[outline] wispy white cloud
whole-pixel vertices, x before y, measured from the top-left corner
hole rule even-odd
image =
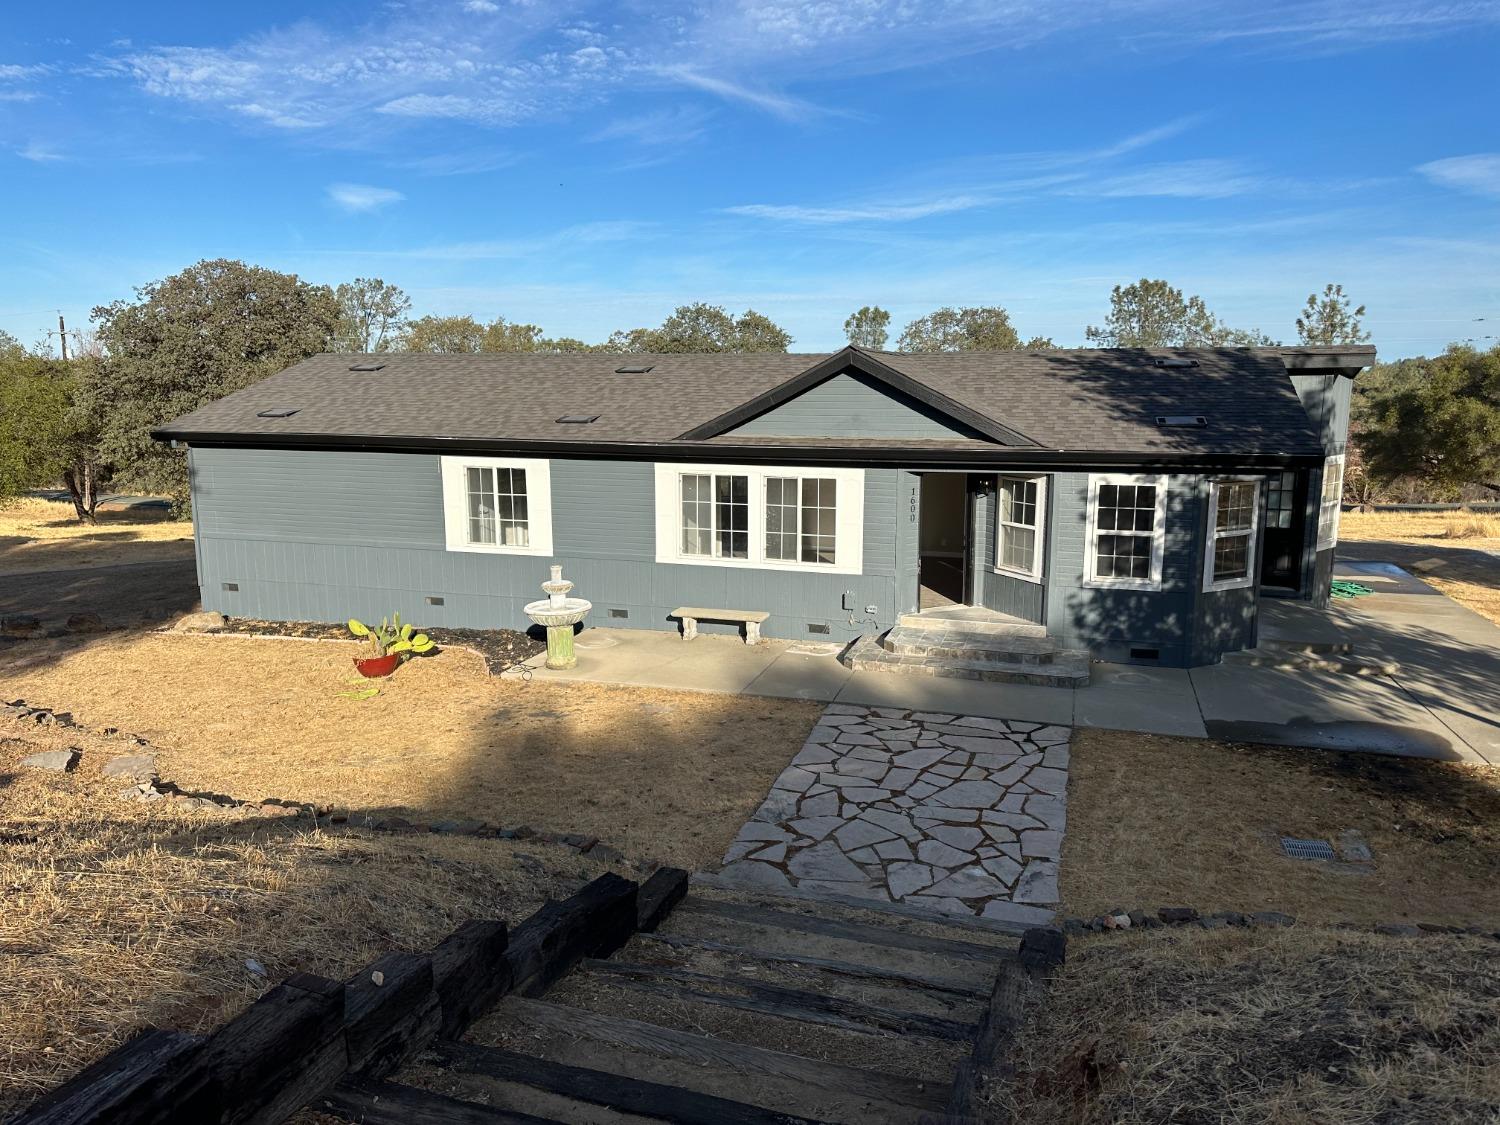
[[[518,164],[522,158],[518,153],[506,150],[466,149],[458,152],[436,153],[399,162],[396,166],[430,176],[455,176],[477,174],[496,170]]]
[[[694,106],[676,106],[611,121],[585,139],[593,142],[624,141],[653,146],[677,144],[692,140],[703,133],[711,115],[707,110]]]
[[[757,218],[817,224],[860,222],[903,222],[978,208],[993,202],[993,197],[977,196],[955,196],[901,203],[853,205],[822,207],[813,206],[752,204],[726,208],[727,213]]]
[[[790,121],[800,121],[830,112],[805,100],[770,91],[752,88],[723,78],[702,73],[689,66],[655,66],[654,73],[671,83],[678,84],[705,92],[727,101],[745,104]]]
[[[465,11],[476,14],[493,14],[500,11],[500,6],[490,0],[467,0],[462,6]]]
[[[351,183],[336,183],[328,186],[327,193],[330,200],[345,211],[352,213],[364,213],[373,212],[405,199],[404,193],[395,189]]]
[[[1105,198],[1131,198],[1160,197],[1218,199],[1251,193],[1265,186],[1266,180],[1245,170],[1239,162],[1219,159],[1194,159],[1153,164],[1110,175],[1088,179],[1062,187],[1061,194]]]
[[[64,153],[54,146],[45,142],[34,140],[15,150],[16,154],[24,159],[37,163],[48,163],[59,162],[67,159]]]
[[[1416,170],[1432,182],[1441,186],[1489,197],[1500,198],[1500,153],[1481,153],[1436,160],[1420,165]]]

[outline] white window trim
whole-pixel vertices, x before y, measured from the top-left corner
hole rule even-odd
[[[995,509],[996,537],[994,572],[1039,584],[1044,581],[1045,554],[1047,514],[1047,476],[1029,477],[1001,474],[997,482]],[[1001,492],[1007,480],[1021,482],[1035,482],[1037,486],[1035,541],[1032,568],[1022,569],[1003,564],[1006,526],[1002,518]]]
[[[1318,533],[1316,550],[1321,551],[1335,547],[1338,541],[1338,534],[1340,526],[1346,454],[1339,454],[1326,457],[1324,463],[1323,474],[1320,484]],[[1331,472],[1336,467],[1340,487],[1337,496],[1332,502],[1325,502],[1323,498],[1325,486]]]
[[[655,463],[656,562],[673,564],[850,575],[863,573],[864,469],[791,466],[755,466],[720,464]],[[765,558],[766,511],[766,479],[773,477],[812,477],[836,481],[836,528],[835,561],[832,565]],[[684,554],[682,550],[679,478],[688,474],[739,475],[749,477],[749,558],[740,559]]]
[[[544,459],[450,456],[441,456],[441,468],[446,547],[448,551],[536,556],[551,556],[553,552],[550,462]],[[469,541],[466,472],[468,467],[524,469],[526,473],[528,545],[478,544]]]
[[[1161,589],[1164,559],[1167,476],[1144,474],[1090,474],[1087,510],[1085,571],[1082,584],[1084,588],[1157,591]],[[1147,579],[1095,577],[1099,531],[1097,518],[1099,488],[1105,484],[1154,485],[1157,491],[1151,542],[1150,573]]]
[[[1209,483],[1206,534],[1202,588],[1205,593],[1250,587],[1255,584],[1258,567],[1263,477],[1239,476],[1212,479]],[[1248,535],[1247,572],[1243,577],[1219,580],[1214,577],[1215,545],[1220,536],[1217,526],[1217,507],[1221,484],[1251,483],[1255,490],[1251,508],[1252,522],[1248,533],[1240,531],[1227,533],[1223,537]]]

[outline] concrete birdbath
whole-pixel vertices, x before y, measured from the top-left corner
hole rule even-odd
[[[562,578],[562,565],[551,565],[550,580],[540,584],[549,597],[525,605],[524,611],[534,623],[545,627],[547,631],[547,652],[546,667],[550,669],[566,669],[576,666],[573,626],[584,619],[592,607],[592,603],[583,599],[566,596],[575,584]]]

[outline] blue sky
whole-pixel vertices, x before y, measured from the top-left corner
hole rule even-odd
[[[941,304],[1005,304],[1021,332],[1080,345],[1085,325],[1102,320],[1112,284],[1157,275],[1201,296],[1228,322],[1294,341],[1293,317],[1309,292],[1335,280],[1370,308],[1367,322],[1384,357],[1429,353],[1456,339],[1500,336],[1500,101],[1493,84],[1500,47],[1500,4],[1390,0],[1229,3],[835,0],[593,4],[511,0],[297,4],[268,0],[255,4],[16,4],[0,35],[0,327],[31,344],[63,313],[80,326],[91,308],[204,257],[233,256],[326,282],[376,275],[405,287],[420,312],[501,315],[588,340],[660,320],[675,305],[696,299],[763,311],[792,331],[797,351],[839,346],[844,316],[866,302],[890,308],[896,326]]]

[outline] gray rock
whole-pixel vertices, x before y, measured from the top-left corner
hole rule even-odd
[[[76,749],[67,749],[33,754],[21,759],[20,764],[26,767],[58,771],[72,771],[78,763],[81,753]]]
[[[1067,781],[1067,771],[1039,766],[1031,770],[1026,779],[1027,784],[1043,793],[1058,796],[1065,794]]]
[[[1028,863],[1016,885],[1012,897],[1013,901],[1030,904],[1044,903],[1055,904],[1058,900],[1057,875],[1057,862],[1037,859]]]
[[[932,884],[935,876],[932,868],[924,864],[911,862],[893,862],[886,869],[887,886],[892,899],[900,900]]]
[[[880,858],[872,847],[860,847],[846,853],[850,859],[859,864],[880,864]]]
[[[1044,767],[1066,770],[1070,764],[1070,753],[1067,745],[1054,745],[1047,748],[1041,760]]]
[[[859,746],[878,747],[883,745],[877,738],[870,734],[859,732],[852,733],[847,729],[839,735],[836,744],[840,746]]]
[[[1003,788],[1008,788],[1023,779],[1028,774],[1028,767],[1018,762],[1009,765],[999,770],[989,772],[987,776],[990,781]]]
[[[843,850],[847,852],[853,849],[869,846],[894,837],[897,833],[865,819],[858,819],[849,821],[834,831],[833,836]]]
[[[915,821],[923,819],[947,823],[975,823],[979,818],[979,814],[976,810],[964,808],[952,808],[936,805],[919,805],[910,811]]]
[[[91,634],[105,631],[105,623],[99,614],[90,612],[74,613],[67,618],[64,627],[69,633],[80,634]]]
[[[906,790],[918,777],[918,771],[911,769],[898,769],[888,771],[881,780],[882,787],[898,792]]]
[[[1010,728],[1006,720],[994,718],[974,716],[963,716],[952,720],[953,725],[975,727],[980,729],[1003,733],[1009,733]]]
[[[154,758],[149,755],[124,755],[112,758],[101,768],[101,774],[107,777],[131,779],[142,781],[157,777],[157,768]]]
[[[914,712],[909,716],[913,721],[925,724],[936,724],[945,725],[956,721],[957,717],[951,714],[927,712]]]
[[[1017,813],[995,810],[987,810],[980,815],[983,822],[1003,826],[1016,831],[1031,829],[1042,829],[1048,827],[1044,822],[1023,813]]]
[[[1009,887],[1014,885],[1023,870],[1022,864],[1010,858],[1002,855],[982,860],[982,866],[993,876]]]
[[[822,840],[838,827],[844,823],[844,818],[837,816],[817,816],[819,817],[803,818],[790,821],[790,827],[802,835],[817,840]]]
[[[915,857],[910,845],[906,841],[899,838],[893,838],[874,845],[873,850],[880,860],[911,860]]]
[[[924,839],[917,846],[917,854],[919,859],[926,863],[946,868],[950,868],[962,866],[973,861],[972,854],[936,840]]]
[[[926,780],[920,781],[908,787],[906,794],[918,800],[922,800],[937,792],[946,785],[948,779],[943,779],[944,784],[935,784]]]
[[[792,761],[793,765],[801,767],[817,764],[824,764],[833,762],[838,755],[832,750],[820,745],[810,745],[804,747]]]
[[[920,748],[899,754],[893,760],[893,765],[905,769],[924,769],[941,761],[948,752],[940,747]]]
[[[772,789],[792,791],[801,794],[818,781],[818,775],[795,765],[787,767],[776,779],[773,783]]]
[[[774,823],[785,820],[796,813],[798,794],[785,790],[772,790],[762,804],[753,815],[751,819],[767,823]]]
[[[1055,911],[1041,907],[1008,901],[996,900],[987,904],[981,913],[983,917],[1004,922],[1016,923],[1028,926],[1043,926],[1049,924],[1055,916]]]
[[[472,835],[477,832],[483,827],[483,821],[465,818],[453,818],[433,822],[430,826],[432,833],[458,835]],[[601,845],[596,842],[587,854],[594,854],[607,845]],[[600,854],[595,857],[607,860],[606,855]]]
[[[790,839],[790,835],[785,828],[773,824],[751,821],[742,826],[737,834],[736,839],[742,841],[778,841]]]
[[[790,890],[792,885],[785,874],[777,868],[766,863],[747,859],[725,866],[719,873],[721,879],[742,886],[767,888],[777,890]]]
[[[891,832],[910,840],[920,839],[923,834],[913,823],[908,815],[883,810],[867,808],[861,812],[860,819],[890,830]]]
[[[839,812],[840,804],[839,796],[831,790],[820,795],[805,797],[798,806],[798,813],[803,818],[815,818],[835,815]]]
[[[988,837],[998,844],[1003,844],[1017,841],[1018,836],[1014,828],[1002,824],[983,823],[981,826]]]
[[[780,863],[784,861],[787,855],[788,847],[786,843],[775,843],[751,855],[750,858],[769,863]]]
[[[904,900],[908,904],[921,906],[937,912],[973,917],[975,912],[972,906],[957,898],[917,894]]]
[[[837,775],[823,775],[829,784],[841,784],[841,781],[827,780],[834,777],[841,778],[850,777],[860,779],[860,783],[868,785],[872,782],[879,782],[890,769],[888,763],[846,757],[837,765]]]
[[[948,745],[966,752],[1002,755],[1019,749],[1008,738],[960,737],[946,734],[943,741]]]
[[[847,858],[835,843],[829,840],[824,841],[796,854],[787,864],[788,870],[800,879],[847,881],[862,881],[866,878],[862,870]]]
[[[993,808],[1000,801],[1004,794],[1000,787],[991,782],[982,780],[968,780],[957,782],[932,797],[932,802],[947,806],[980,810]]]
[[[979,846],[984,837],[979,828],[946,824],[940,824],[926,830],[927,835],[951,846],[971,852]]]
[[[1029,830],[1019,833],[1023,856],[1050,859],[1059,859],[1062,840],[1062,832],[1043,830]]]
[[[1042,746],[1059,743],[1067,743],[1071,736],[1071,729],[1063,726],[1048,726],[1029,733],[1029,737],[1032,742]]]
[[[962,899],[989,898],[1007,893],[1010,888],[980,866],[970,866],[953,873],[928,889],[928,893],[941,897],[952,897]]]

